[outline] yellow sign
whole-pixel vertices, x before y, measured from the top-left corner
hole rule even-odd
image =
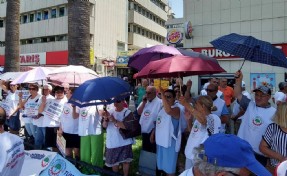
[[[154,79],[154,86],[155,86],[158,91],[159,89],[160,84],[161,86],[164,90],[167,90],[169,86],[169,81],[166,80]]]
[[[94,51],[94,49],[92,48],[90,48],[90,64],[93,65],[95,64]]]

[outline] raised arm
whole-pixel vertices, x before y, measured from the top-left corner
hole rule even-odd
[[[235,74],[236,84],[235,82],[234,91],[234,97],[237,98],[238,101],[240,102],[242,98],[242,88],[241,86],[243,78],[243,75],[241,71],[237,71]]]

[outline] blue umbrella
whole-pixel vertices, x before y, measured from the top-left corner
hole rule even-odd
[[[114,77],[99,77],[101,78],[97,78],[90,80],[89,80],[80,85],[75,91],[69,101],[69,103],[71,103],[75,105],[80,107],[84,107],[94,105],[104,104],[108,104],[112,103],[117,100],[121,100],[130,95],[130,86],[127,82],[120,78]]]
[[[283,52],[279,49],[273,46],[271,43],[257,39],[251,36],[245,36],[234,33],[231,33],[231,34],[220,37],[210,42],[214,47],[221,50],[231,54],[237,56],[244,58],[243,64],[239,70],[241,70],[242,67],[245,61],[245,59],[254,62],[287,68],[287,61],[286,57]]]

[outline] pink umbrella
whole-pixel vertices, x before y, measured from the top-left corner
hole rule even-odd
[[[179,56],[174,56],[166,58],[159,60],[149,62],[142,70],[138,73],[137,78],[154,78],[175,77],[179,77],[195,75],[213,74],[216,73],[226,72],[219,64],[210,60],[204,60],[200,58],[186,56],[182,56],[178,55]]]
[[[38,67],[36,68],[35,68],[29,71],[23,73],[12,82],[10,83],[13,84],[19,84],[23,83],[34,82],[42,80],[45,80],[47,75],[50,73],[50,70],[46,68],[42,67]]]
[[[57,69],[56,69],[53,71],[47,76],[48,80],[57,84],[68,83],[74,85],[79,85],[83,83],[88,80],[94,79],[99,77],[99,75],[94,71],[90,69],[83,66],[70,65],[68,66],[61,67]]]
[[[157,45],[150,47],[141,49],[129,58],[128,66],[133,68],[137,70],[140,70],[151,61],[165,58],[176,55],[182,55],[177,49],[171,46],[161,45]]]

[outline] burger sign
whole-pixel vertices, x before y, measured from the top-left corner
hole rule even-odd
[[[167,41],[172,44],[176,44],[181,42],[183,38],[183,36],[182,32],[176,29],[174,29],[170,30],[167,34]]]

